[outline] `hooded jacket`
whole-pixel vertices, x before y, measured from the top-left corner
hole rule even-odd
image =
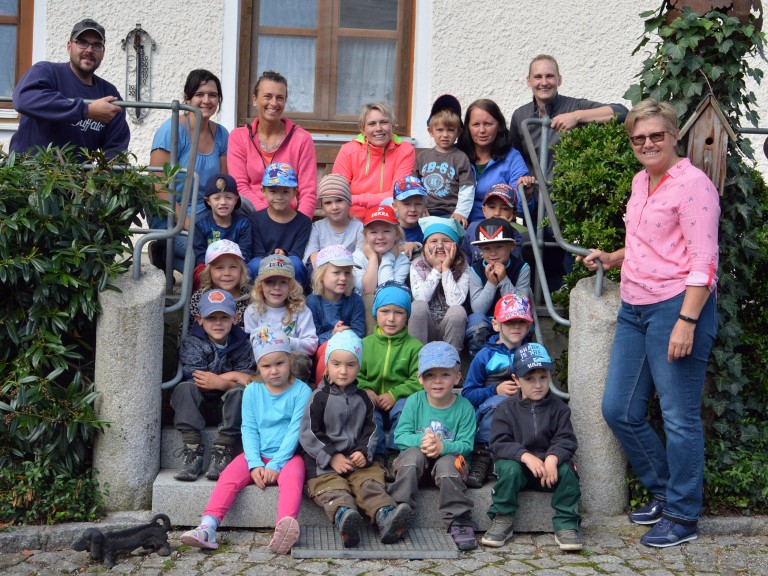
[[[270,163],[263,157],[259,148],[257,133],[259,119],[257,117],[251,125],[237,128],[230,133],[227,155],[227,168],[229,173],[236,181],[239,194],[249,200],[257,211],[265,209],[267,204],[263,194],[261,184],[266,166]],[[283,117],[286,135],[273,156],[271,162],[282,162],[290,164],[296,172],[298,181],[297,210],[312,219],[316,209],[317,183],[317,163],[314,145],[311,135],[300,126]]]
[[[362,133],[356,136],[354,140],[343,145],[339,151],[333,166],[332,172],[343,176],[349,180],[352,198],[351,215],[362,220],[368,210],[379,206],[384,199],[391,199],[393,195],[393,186],[395,181],[412,173],[415,165],[415,148],[395,134],[384,148],[370,145]]]
[[[400,398],[405,398],[422,389],[417,376],[418,370],[418,355],[423,345],[419,340],[409,335],[407,326],[392,337],[382,334],[380,327],[376,327],[374,333],[363,339],[363,361],[358,377],[358,387],[362,389],[369,389],[378,394],[389,392],[397,402]]]

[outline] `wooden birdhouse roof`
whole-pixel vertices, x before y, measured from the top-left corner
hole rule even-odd
[[[701,101],[694,112],[679,132],[679,137],[683,138],[688,131],[696,122],[707,108],[709,106],[711,106],[717,118],[719,119],[728,135],[731,140],[736,140],[736,136],[727,119],[721,109],[717,101],[712,94],[709,94]]]

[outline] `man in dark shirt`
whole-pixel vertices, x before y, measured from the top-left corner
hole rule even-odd
[[[628,110],[621,104],[603,104],[584,99],[578,99],[560,95],[558,89],[562,82],[557,62],[552,56],[540,54],[531,61],[526,82],[533,92],[532,102],[517,109],[513,114],[510,124],[510,129],[513,145],[522,154],[530,173],[534,174],[531,158],[524,144],[522,124],[525,119],[549,116],[552,120],[549,135],[550,152],[545,177],[551,179],[553,163],[552,147],[560,142],[559,132],[571,129],[579,125],[594,122],[606,122],[618,114],[618,121],[623,122]],[[538,155],[541,138],[541,125],[530,125],[529,129]]]
[[[61,63],[42,61],[32,66],[16,86],[13,96],[14,107],[21,114],[18,131],[11,138],[10,151],[25,152],[32,147],[62,146],[69,144],[93,150],[127,150],[130,138],[130,133],[124,109],[111,103],[122,98],[115,86],[94,74],[103,60],[105,49],[105,32],[103,27],[91,19],[85,19],[75,25],[67,45],[70,61]],[[85,99],[93,100],[92,104],[84,104]]]

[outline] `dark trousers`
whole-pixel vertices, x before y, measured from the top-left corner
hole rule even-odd
[[[551,505],[555,512],[553,519],[553,526],[555,531],[567,529],[579,529],[581,518],[578,509],[581,494],[578,478],[573,468],[567,463],[558,465],[558,481],[553,489],[542,488],[540,482],[524,464],[513,460],[499,459],[494,462],[494,470],[497,475],[498,479],[492,491],[492,504],[488,511],[488,515],[492,518],[496,515],[515,515],[519,507],[519,491],[524,488],[552,492]]]
[[[241,412],[242,396],[245,386],[237,385],[223,393],[218,391],[208,392],[202,392],[194,382],[181,382],[176,386],[171,397],[171,406],[174,410],[174,427],[181,432],[185,443],[192,444],[199,443],[202,436],[202,431],[206,424],[206,414],[212,422],[210,415],[211,411],[215,414],[220,411],[221,415],[216,444],[234,445],[240,442],[242,416]]]
[[[473,526],[472,516],[473,502],[466,494],[466,481],[468,468],[463,458],[455,454],[447,454],[435,459],[427,458],[419,448],[411,447],[402,452],[394,462],[396,481],[388,486],[388,492],[397,503],[407,503],[412,509],[416,509],[416,495],[420,481],[425,473],[430,472],[435,484],[439,488],[438,505],[442,519],[447,529],[453,524],[465,526]]]

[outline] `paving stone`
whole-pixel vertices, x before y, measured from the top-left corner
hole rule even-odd
[[[508,573],[513,574],[524,574],[532,572],[535,569],[530,565],[525,563],[518,560],[511,560],[502,564],[503,569]]]
[[[460,574],[466,572],[461,568],[454,565],[446,563],[447,564],[441,564],[433,568],[433,571],[444,576],[452,576],[456,574]]]
[[[580,565],[574,565],[570,566],[563,566],[562,570],[576,576],[590,576],[601,573],[591,567]]]
[[[545,569],[543,570],[539,570],[531,573],[537,576],[569,576],[568,572],[558,569]]]
[[[560,565],[559,562],[555,559],[548,556],[541,557],[530,559],[529,564],[541,569],[547,569],[561,566]]]

